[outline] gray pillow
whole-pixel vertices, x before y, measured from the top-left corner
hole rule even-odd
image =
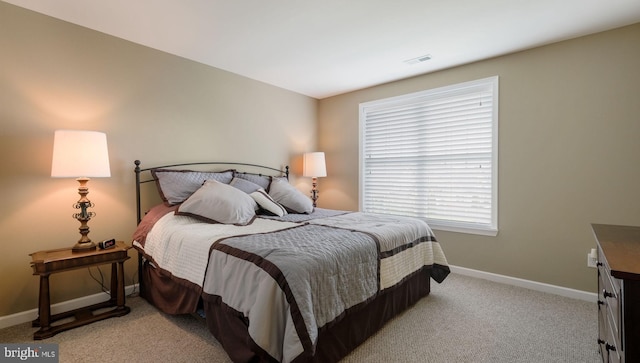
[[[236,171],[234,174],[234,177],[242,179],[247,180],[258,185],[264,189],[268,191],[269,190],[269,186],[271,182],[271,177],[262,175],[249,173],[239,172]]]
[[[203,185],[178,207],[176,214],[181,215],[186,215],[211,223],[216,223],[240,225],[247,225],[252,223],[256,217],[255,210],[257,207],[256,203],[252,197],[238,189],[226,184],[213,180],[207,180]]]
[[[296,213],[306,213],[308,214],[313,212],[313,204],[310,198],[309,198],[295,188],[284,178],[273,178],[269,191],[269,195],[277,202],[286,208],[289,212]]]
[[[261,186],[245,179],[234,177],[231,182],[230,185],[248,194],[250,194],[262,188]]]
[[[155,169],[150,172],[156,181],[157,188],[164,203],[169,206],[181,203],[202,186],[205,180],[216,180],[225,184],[229,184],[233,177],[233,170],[229,170],[220,172],[204,172],[188,170]]]

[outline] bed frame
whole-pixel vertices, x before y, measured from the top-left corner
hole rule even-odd
[[[367,303],[364,309],[349,309],[341,320],[320,329],[314,356],[301,356],[293,362],[336,362],[344,357],[381,328],[391,319],[430,293],[430,281],[433,270],[429,267],[425,267],[394,287],[386,290]],[[271,361],[274,360],[259,348],[249,342],[244,320],[224,312],[223,309],[214,309],[211,319],[207,318],[206,323],[213,336],[222,344],[233,361]],[[141,185],[155,181],[149,172],[154,169],[178,168],[196,166],[228,166],[232,165],[250,168],[250,170],[262,170],[266,173],[289,177],[289,166],[284,167],[283,170],[254,164],[226,162],[208,162],[184,163],[145,168],[140,168],[141,161],[135,160],[137,220],[138,225],[142,218],[141,195]],[[143,283],[143,257],[139,251],[138,260],[140,294],[145,298],[145,287]],[[254,172],[247,172],[248,174],[265,175]],[[201,170],[205,171],[220,171],[218,170]]]

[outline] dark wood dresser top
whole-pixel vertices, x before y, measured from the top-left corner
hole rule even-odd
[[[598,224],[592,224],[592,228],[596,239],[604,253],[607,262],[611,270],[611,275],[619,279],[636,280],[640,280],[640,227]]]

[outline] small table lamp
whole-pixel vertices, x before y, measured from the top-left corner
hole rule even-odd
[[[317,181],[317,177],[327,177],[326,171],[325,158],[324,152],[311,152],[309,153],[305,153],[303,159],[303,176],[308,177],[312,177],[312,185],[313,187],[311,193],[313,202],[313,206],[316,207],[316,202],[318,198]]]
[[[81,239],[73,246],[73,251],[82,251],[95,249],[96,245],[88,237],[89,232],[88,221],[95,216],[95,212],[88,212],[87,209],[95,205],[87,199],[88,190],[87,183],[90,177],[110,177],[110,171],[106,135],[100,132],[88,131],[56,130],[54,136],[54,144],[51,177],[74,177],[80,184],[78,190],[80,198],[73,206],[81,211],[72,215],[81,223],[80,229]]]

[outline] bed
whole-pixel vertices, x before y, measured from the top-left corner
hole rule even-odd
[[[430,293],[430,279],[441,283],[450,272],[445,256],[428,225],[420,219],[314,208],[309,198],[289,184],[289,167],[279,169],[254,164],[215,162],[177,164],[146,168],[135,160],[137,218],[138,226],[132,238],[134,247],[138,252],[140,295],[162,311],[171,314],[198,314],[204,317],[209,329],[234,362],[334,362],[340,360],[378,330],[389,320]],[[153,198],[155,184],[160,198]]]

